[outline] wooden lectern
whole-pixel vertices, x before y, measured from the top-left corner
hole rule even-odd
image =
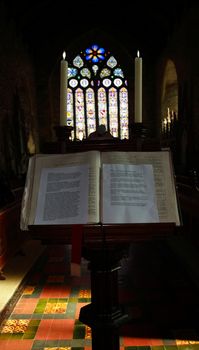
[[[119,326],[128,320],[128,316],[119,304],[118,295],[118,270],[120,267],[120,261],[128,247],[130,243],[146,240],[160,239],[176,233],[176,225],[172,223],[136,224],[116,224],[112,225],[100,224],[84,225],[83,229],[82,256],[89,261],[88,267],[90,271],[91,281],[91,303],[81,308],[79,318],[80,321],[92,328],[92,350],[120,350],[119,338]],[[108,139],[103,141],[97,140],[88,140],[76,142],[66,142],[63,138],[56,143],[50,145],[52,153],[59,153],[62,149],[66,152],[77,152],[91,150],[104,150],[137,151],[154,151],[161,150],[157,142],[148,140],[141,137],[136,137],[133,141]],[[71,244],[72,233],[72,229],[70,225],[33,225],[29,227],[30,233],[33,239],[41,239],[44,243],[67,244]],[[49,149],[44,150],[49,154]]]

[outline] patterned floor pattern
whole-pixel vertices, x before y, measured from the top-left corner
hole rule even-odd
[[[121,268],[119,272],[119,295],[121,303],[130,317],[120,329],[120,350],[199,350],[199,305],[198,290],[187,274],[185,267],[180,264],[175,255],[165,242],[146,242],[141,244],[137,243],[131,246],[128,253],[121,262]],[[70,249],[66,246],[49,246],[38,260],[26,279],[16,300],[11,302],[6,315],[0,326],[0,350],[91,350],[91,329],[78,320],[80,308],[90,302],[90,277],[87,267],[87,261],[82,258],[82,272],[81,277],[71,277],[69,272],[70,266]]]

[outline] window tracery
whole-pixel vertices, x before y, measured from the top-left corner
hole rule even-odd
[[[68,69],[67,111],[67,117],[66,124],[73,127],[72,139],[80,140],[89,136],[96,128],[99,124],[104,124],[106,128],[112,135],[121,139],[129,138],[128,125],[128,119],[129,115],[128,106],[128,91],[127,82],[123,71],[115,57],[108,51],[96,44],[94,44],[82,51],[73,59],[72,64]]]

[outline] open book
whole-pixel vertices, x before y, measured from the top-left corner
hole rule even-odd
[[[180,222],[172,163],[169,151],[147,152],[135,152],[113,151],[107,152],[91,151],[77,153],[59,154],[37,154],[30,158],[22,203],[21,218],[21,230],[27,230],[29,225],[87,224],[100,222],[105,224],[126,223],[143,223],[170,222],[180,226]]]

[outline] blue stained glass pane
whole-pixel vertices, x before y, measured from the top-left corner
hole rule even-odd
[[[92,44],[92,49],[95,51],[97,51],[99,47],[98,45],[94,44],[93,46]]]
[[[89,48],[88,48],[85,50],[86,54],[91,54],[92,52],[93,51]]]
[[[122,69],[118,68],[116,68],[113,73],[114,73],[115,76],[124,77],[124,75]]]
[[[98,57],[97,56],[93,56],[92,61],[92,62],[96,62],[95,63],[99,61]]]
[[[102,54],[105,53],[105,49],[104,48],[100,48],[100,50],[99,48],[97,52]]]
[[[92,58],[92,55],[91,54],[86,56],[86,60],[88,60]]]
[[[100,55],[98,55],[98,58],[102,60],[106,59],[105,58],[104,56]]]
[[[73,67],[72,68],[68,68],[68,78],[76,76],[77,73],[77,69]]]

